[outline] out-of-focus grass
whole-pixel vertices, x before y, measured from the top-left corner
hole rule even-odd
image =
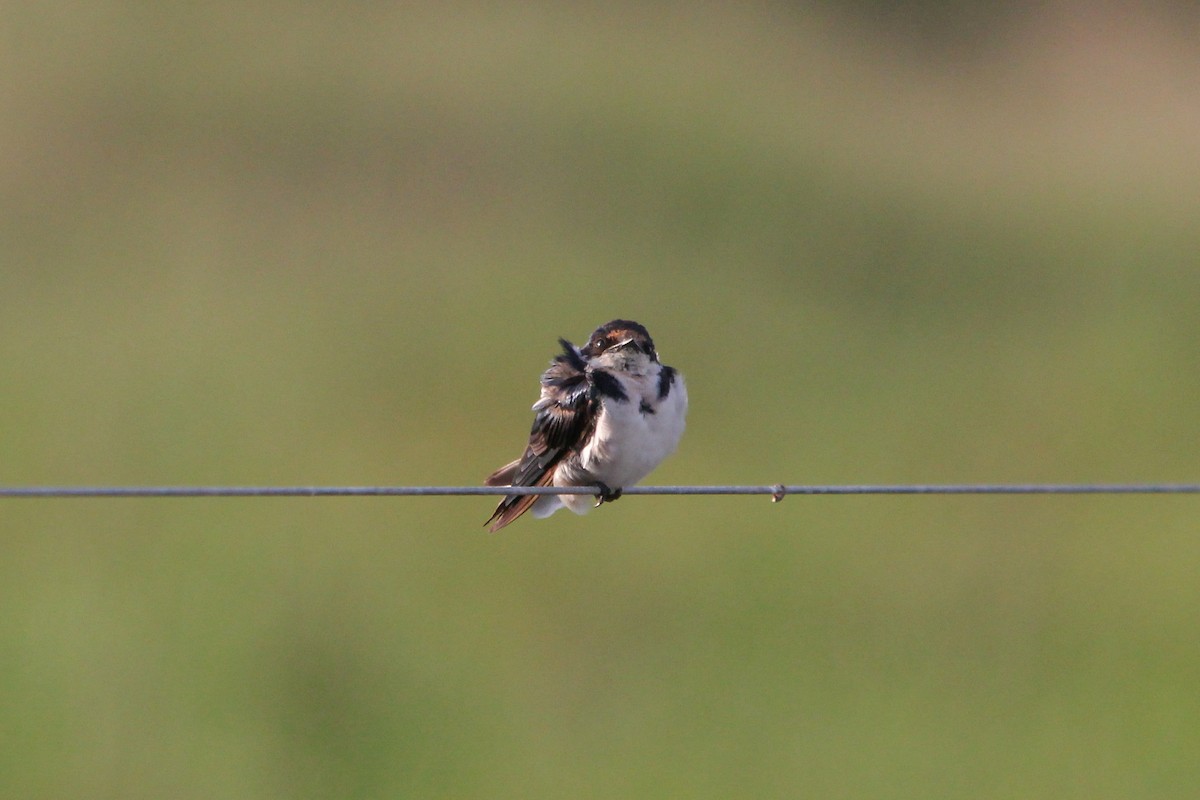
[[[1197,100],[1185,79],[1197,51],[1147,20],[1018,18],[977,57],[918,54],[839,17],[766,8],[688,16],[683,11],[555,6],[286,9],[270,4],[209,4],[194,9],[62,4],[12,8],[10,44],[0,54],[0,149],[0,481],[7,483],[472,483],[520,450],[537,377],[559,334],[578,339],[615,315],[642,320],[688,379],[694,404],[682,450],[653,477],[662,483],[1193,479],[1198,465],[1195,205]],[[1197,782],[1196,507],[1188,498],[790,498],[781,505],[731,498],[632,498],[584,518],[557,517],[484,536],[487,500],[10,501],[0,506],[0,782],[11,796],[864,796],[1088,797],[1181,796]]]

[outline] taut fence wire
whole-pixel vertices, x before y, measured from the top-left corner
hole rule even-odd
[[[599,495],[602,487],[408,486],[0,486],[0,498],[204,498],[227,497],[365,497],[551,495]],[[622,495],[767,495],[777,502],[789,495],[813,496],[818,495],[1133,495],[1200,494],[1200,483],[1124,483],[1088,484],[987,483],[979,484],[724,485],[636,486],[625,488]]]

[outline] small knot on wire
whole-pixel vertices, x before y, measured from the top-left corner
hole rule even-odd
[[[786,494],[786,490],[784,484],[775,484],[772,488],[772,502],[777,503],[783,500]]]

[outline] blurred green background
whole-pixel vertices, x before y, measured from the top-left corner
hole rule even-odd
[[[693,405],[681,449],[649,483],[747,483],[1195,481],[1200,475],[1200,189],[1200,41],[1195,13],[1176,6],[910,4],[346,3],[7,3],[0,72],[0,484],[472,484],[522,450],[538,378],[561,335],[578,341],[613,316],[641,320],[688,379]],[[632,497],[581,519],[565,513],[485,534],[490,498],[0,501],[0,795],[16,798],[745,797],[1187,798],[1200,783],[1200,506],[1190,497],[701,498]]]

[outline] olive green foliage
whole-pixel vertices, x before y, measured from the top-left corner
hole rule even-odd
[[[965,43],[908,41],[864,20],[779,5],[470,4],[85,3],[9,4],[0,75],[0,484],[475,484],[522,449],[539,376],[562,335],[577,341],[614,316],[640,320],[688,380],[693,406],[681,449],[649,479],[662,484],[1196,480],[1200,352],[1196,48],[1153,19],[1007,16]],[[1199,500],[1186,497],[677,498],[632,496],[582,518],[564,513],[485,534],[490,499],[0,500],[0,795],[20,798],[740,797],[1182,798],[1200,784]]]

